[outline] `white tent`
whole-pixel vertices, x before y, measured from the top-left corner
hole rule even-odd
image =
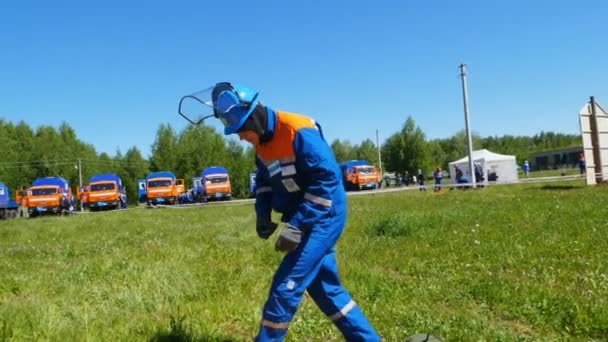
[[[497,154],[485,149],[473,151],[473,161],[480,164],[484,172],[485,181],[492,180],[489,176],[493,173],[497,176],[496,181],[499,182],[509,182],[518,180],[517,164],[515,156]],[[452,178],[452,182],[456,182],[454,177],[455,173],[455,166],[461,169],[463,174],[472,180],[471,174],[469,171],[469,159],[467,155],[463,158],[449,163],[449,170]]]

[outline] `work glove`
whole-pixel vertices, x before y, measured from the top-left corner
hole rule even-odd
[[[302,232],[294,226],[287,224],[285,229],[280,235],[275,244],[275,251],[288,252],[292,251],[296,249],[300,243],[302,238]]]
[[[262,219],[258,219],[256,223],[256,230],[257,234],[260,238],[265,240],[269,238],[270,234],[271,236],[277,228],[278,224],[271,221]]]

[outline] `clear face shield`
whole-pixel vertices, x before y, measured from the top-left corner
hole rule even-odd
[[[207,118],[214,117],[218,118],[226,128],[234,127],[240,123],[242,118],[249,113],[249,109],[250,105],[253,101],[246,101],[240,97],[239,92],[229,83],[219,83],[215,85],[205,89],[183,97],[179,103],[178,113],[188,121],[194,125],[198,125]],[[257,99],[257,93],[253,99]]]
[[[183,96],[179,103],[178,113],[185,119],[193,125],[197,125],[208,118],[216,116],[212,95],[215,85],[189,95]]]

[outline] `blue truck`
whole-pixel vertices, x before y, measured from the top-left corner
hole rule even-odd
[[[184,181],[183,179],[177,179],[174,173],[168,171],[150,172],[146,177],[146,182],[145,186],[146,190],[146,196],[148,204],[178,204],[180,195],[186,192]]]
[[[205,202],[211,200],[230,200],[232,196],[232,189],[229,174],[227,169],[221,166],[212,166],[203,170],[200,177],[194,178],[194,186],[192,192],[194,201],[199,202]]]
[[[5,184],[0,182],[0,219],[6,219],[17,218],[19,206],[18,203],[10,199],[10,195],[9,188]]]
[[[28,193],[28,199],[27,203],[30,217],[48,213],[57,214],[68,214],[73,213],[75,201],[72,191],[67,180],[60,177],[46,177],[36,179],[33,184]]]
[[[147,201],[147,194],[146,183],[146,179],[139,179],[138,182],[138,203],[146,203]]]
[[[86,202],[91,211],[96,211],[106,209],[118,209],[127,208],[127,197],[125,188],[120,177],[115,174],[112,173],[108,174],[100,174],[96,175],[91,178],[87,187],[87,200]]]
[[[250,181],[250,197],[255,197],[257,187],[256,182],[256,173],[250,173],[249,177]]]

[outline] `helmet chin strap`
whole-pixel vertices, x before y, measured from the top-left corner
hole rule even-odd
[[[261,128],[260,133],[260,143],[264,144],[265,143],[271,140],[273,135],[271,131],[268,129],[269,125],[268,123],[269,117],[267,108],[261,104],[259,104],[253,114],[254,114],[259,111],[261,113],[255,116],[259,116],[261,118],[260,123]]]
[[[258,134],[260,138],[260,143],[265,143],[271,140],[272,136],[272,132],[268,128],[268,112],[266,107],[259,103],[254,110],[251,115],[243,125],[240,130],[241,131],[249,130],[254,132]]]

